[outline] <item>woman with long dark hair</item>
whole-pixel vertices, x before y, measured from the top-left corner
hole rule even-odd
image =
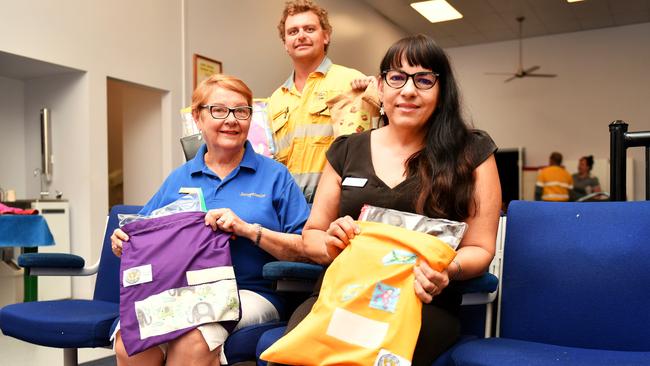
[[[383,103],[385,126],[375,130],[337,138],[327,153],[327,164],[320,181],[311,213],[303,231],[303,241],[310,258],[318,258],[322,264],[329,264],[360,230],[352,218],[357,218],[364,204],[464,222],[469,226],[452,263],[442,272],[435,271],[424,260],[414,267],[416,296],[423,302],[422,324],[412,361],[412,365],[428,365],[459,338],[460,324],[457,316],[462,296],[450,285],[455,280],[464,280],[484,274],[493,258],[501,200],[500,185],[494,155],[497,147],[487,133],[469,128],[461,113],[458,88],[447,57],[431,38],[417,34],[398,41],[387,52],[381,63],[379,85],[380,98]],[[311,308],[317,298],[313,297],[300,307],[290,321],[289,328],[295,326]]]

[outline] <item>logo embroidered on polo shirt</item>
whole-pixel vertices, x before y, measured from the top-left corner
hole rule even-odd
[[[252,192],[250,193],[246,193],[242,192],[241,191],[240,196],[244,197],[248,197],[265,198],[266,196],[266,194],[260,194]]]

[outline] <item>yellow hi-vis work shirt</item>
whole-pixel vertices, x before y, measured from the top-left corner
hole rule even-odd
[[[569,201],[569,192],[573,187],[573,181],[572,177],[568,171],[562,167],[559,166],[551,165],[540,170],[537,179],[536,186],[542,188],[542,201]]]
[[[406,366],[410,365],[420,329],[422,305],[414,290],[415,277],[413,271],[414,265],[420,260],[426,260],[431,267],[438,271],[444,270],[455,256],[455,251],[448,245],[434,236],[386,224],[373,222],[358,222],[361,231],[331,264],[325,274],[319,296],[310,313],[292,330],[275,343],[261,355],[261,359],[291,365],[395,365]]]
[[[269,120],[271,125],[276,149],[275,156],[276,160],[286,165],[306,197],[308,202],[312,202],[318,181],[325,166],[326,159],[325,154],[335,137],[333,131],[330,112],[326,103],[330,99],[344,92],[351,90],[350,82],[355,79],[366,77],[356,70],[333,64],[330,59],[326,57],[317,69],[309,75],[302,92],[298,91],[294,85],[292,73],[285,83],[272,94],[268,101]]]

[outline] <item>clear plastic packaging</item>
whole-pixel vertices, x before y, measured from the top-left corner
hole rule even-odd
[[[275,149],[273,140],[272,133],[268,119],[267,104],[267,99],[254,99],[253,104],[253,113],[248,135],[248,139],[251,143],[255,151],[259,154],[270,157],[275,153]]]
[[[359,216],[359,221],[366,221],[379,222],[433,235],[446,243],[456,250],[465,233],[467,227],[466,223],[444,219],[434,218],[430,218],[425,216],[407,212],[368,205],[364,205]]]
[[[195,122],[192,116],[191,107],[186,107],[180,110],[180,114],[182,119],[182,133],[181,137],[191,136],[199,133],[198,127],[197,127]]]
[[[152,211],[150,215],[130,214],[118,214],[119,224],[120,227],[136,221],[171,215],[176,213],[198,211],[205,212],[207,211],[202,191],[200,188],[182,188],[180,193],[186,193],[177,200],[167,205]]]
[[[268,118],[267,104],[267,99],[257,98],[253,100],[253,111],[247,139],[251,144],[256,153],[269,157],[272,157],[275,152],[275,147],[272,132]],[[182,138],[199,135],[200,132],[192,116],[191,107],[184,107],[180,112],[182,119]]]

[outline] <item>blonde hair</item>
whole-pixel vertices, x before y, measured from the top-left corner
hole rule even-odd
[[[253,94],[250,88],[240,79],[233,76],[221,74],[213,74],[213,75],[201,82],[194,91],[192,95],[192,101],[191,106],[192,114],[195,120],[198,120],[198,116],[200,112],[201,108],[200,106],[206,103],[208,98],[214,87],[218,87],[232,91],[241,94],[246,100],[249,106],[252,106],[253,100]]]
[[[321,27],[326,34],[331,35],[332,31],[332,27],[329,22],[327,10],[321,7],[311,0],[292,0],[286,2],[281,19],[277,27],[281,39],[283,43],[286,41],[285,36],[285,24],[288,16],[311,11],[318,16]],[[325,51],[326,53],[330,44],[325,44]]]

